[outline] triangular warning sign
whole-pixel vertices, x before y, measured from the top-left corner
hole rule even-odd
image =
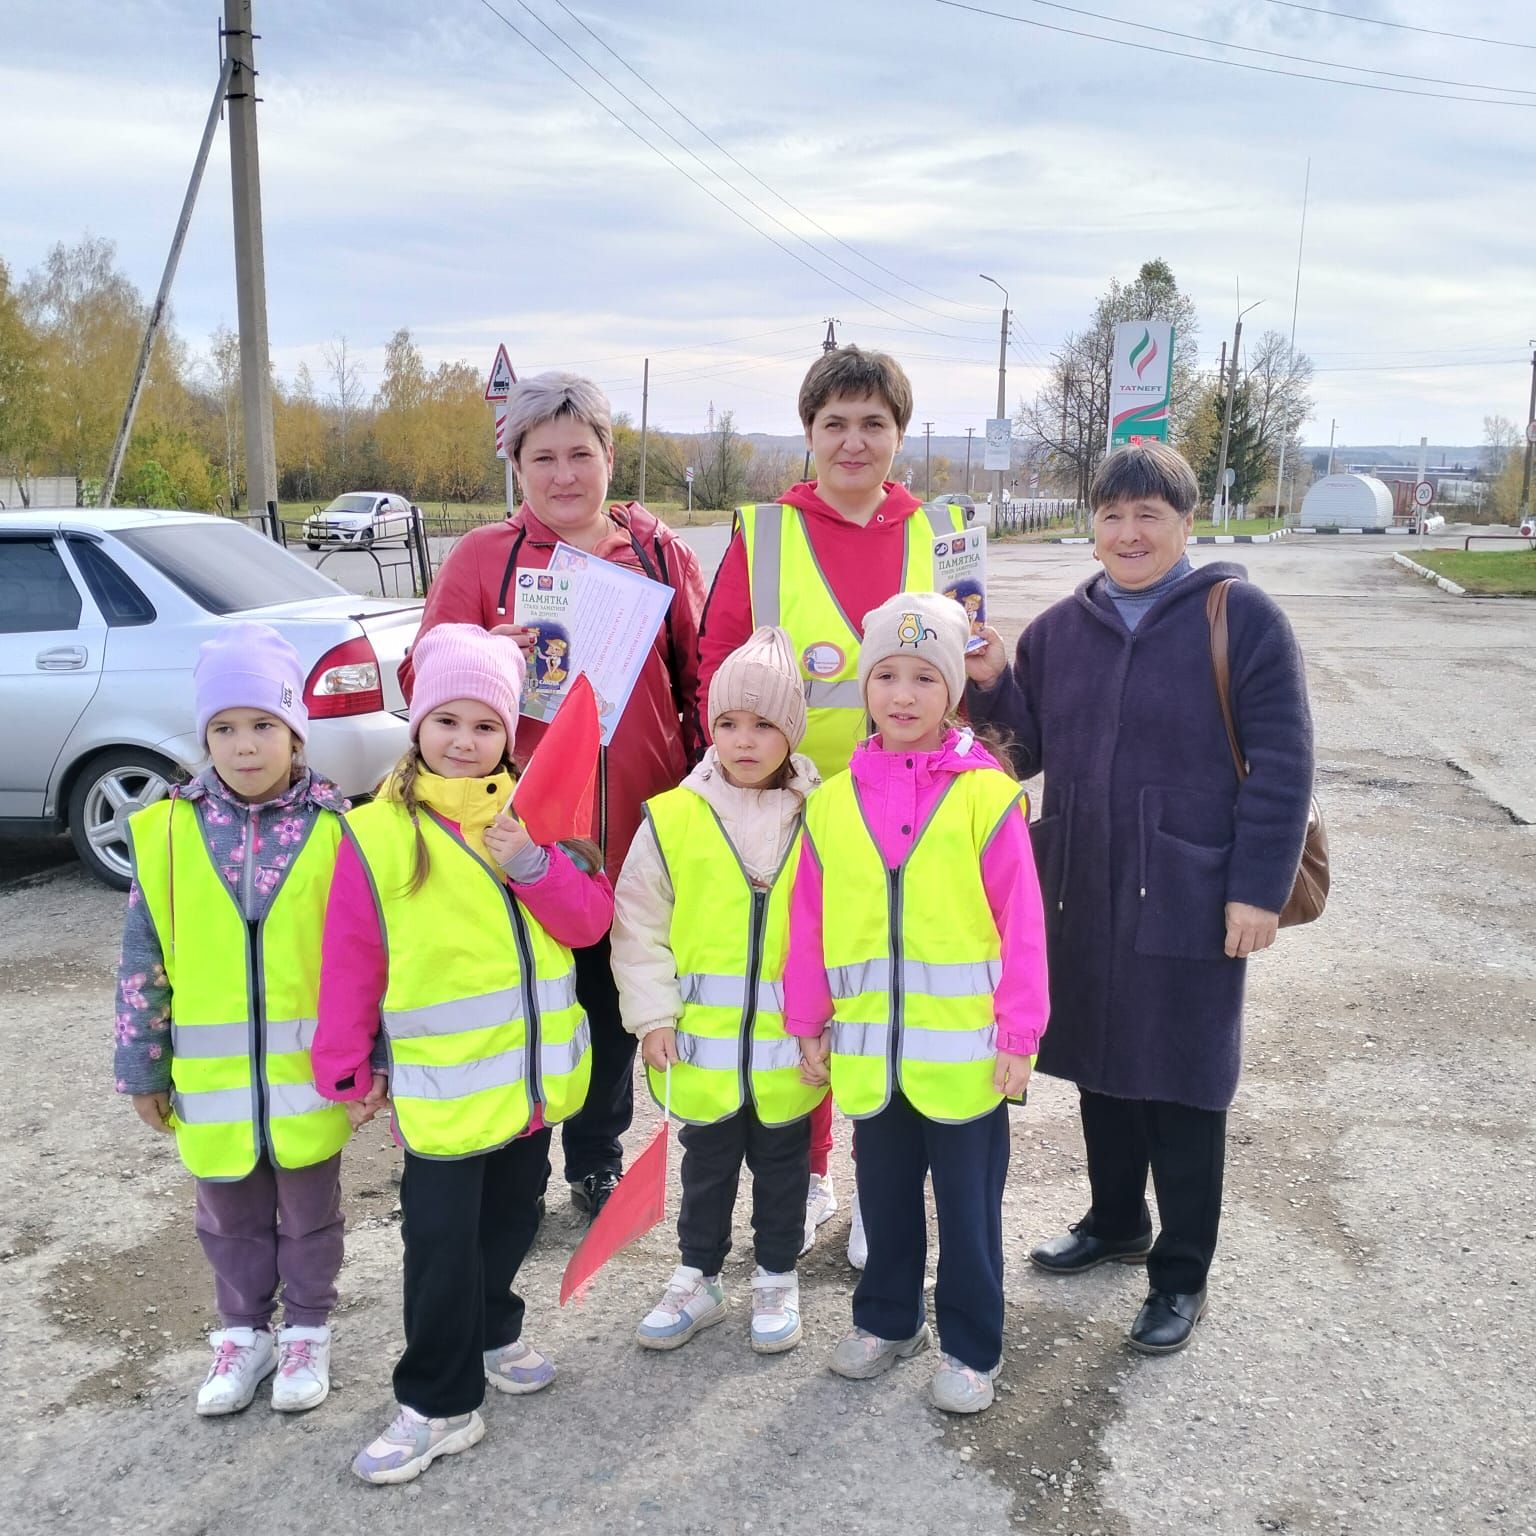
[[[503,401],[507,399],[511,385],[517,382],[505,345],[501,343],[498,347],[486,387],[484,398],[488,401]]]

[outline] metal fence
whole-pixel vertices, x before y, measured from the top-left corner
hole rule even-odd
[[[993,534],[1038,532],[1068,524],[1077,525],[1080,520],[1080,504],[1077,499],[1057,499],[1030,498],[1013,500],[991,508]]]

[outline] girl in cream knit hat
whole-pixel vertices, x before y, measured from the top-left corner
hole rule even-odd
[[[802,1336],[795,1262],[802,1247],[809,1171],[809,1114],[826,1093],[801,1081],[798,1044],[784,1033],[781,990],[789,907],[805,799],[820,781],[813,763],[796,751],[807,727],[803,683],[788,638],[781,629],[764,627],[730,655],[712,678],[707,702],[714,745],[681,786],[651,800],[618,882],[611,953],[625,1027],[639,1037],[652,1093],[682,1123],[682,1201],[678,1223],[681,1260],[658,1303],[639,1324],[636,1340],[647,1349],[675,1349],[727,1312],[720,1272],[730,1247],[732,1210],[743,1160],[753,1174],[754,1267],[750,1345],[759,1354],[788,1351]]]

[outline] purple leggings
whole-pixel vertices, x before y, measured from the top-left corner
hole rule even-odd
[[[277,1168],[265,1153],[248,1176],[232,1183],[198,1179],[195,1222],[199,1241],[214,1273],[216,1303],[224,1327],[269,1328],[281,1283],[285,1322],[291,1326],[324,1326],[337,1298],[336,1280],[342,1262],[344,1225],[340,1201],[339,1154],[319,1164],[299,1169]]]

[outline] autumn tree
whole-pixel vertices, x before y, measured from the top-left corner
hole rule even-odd
[[[20,485],[23,505],[27,504],[26,480],[32,475],[45,444],[43,378],[40,344],[28,325],[5,263],[0,259],[0,464]]]
[[[1494,414],[1483,418],[1483,435],[1485,471],[1489,480],[1496,480],[1502,473],[1511,454],[1521,441],[1521,435],[1514,422],[1501,414]]]

